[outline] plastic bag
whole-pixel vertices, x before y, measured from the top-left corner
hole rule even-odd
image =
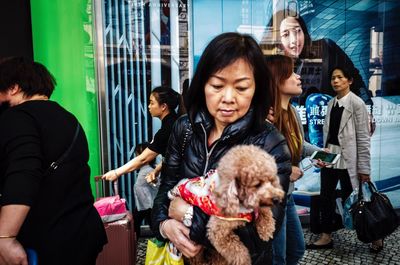
[[[358,197],[359,189],[357,188],[353,190],[353,191],[346,200],[343,205],[343,207],[342,208],[341,203],[337,202],[337,207],[341,216],[342,216],[342,220],[343,226],[347,229],[351,230],[355,229],[353,225],[353,220],[352,205],[358,201]],[[362,188],[363,201],[367,202],[371,201],[371,196],[372,194],[369,188],[368,183],[363,183]]]
[[[372,201],[371,200],[372,193],[369,187],[369,186],[368,182],[364,182],[362,186],[362,189],[363,201],[368,202]]]
[[[125,199],[121,199],[119,195],[115,195],[117,196],[113,196],[101,198],[94,203],[94,205],[98,212],[101,218],[104,223],[108,222],[112,222],[121,219],[125,217],[127,212]]]
[[[358,199],[358,189],[355,189],[346,200],[343,206],[343,210],[342,219],[343,224],[346,229],[352,230],[354,229],[353,224],[353,219],[352,214],[351,207]]]
[[[184,261],[181,253],[174,247],[173,243],[169,242],[165,242],[159,241],[154,238],[148,240],[146,254],[145,265],[184,265]]]

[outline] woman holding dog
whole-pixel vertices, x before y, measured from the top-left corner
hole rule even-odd
[[[158,238],[162,240],[169,240],[187,257],[193,257],[200,252],[203,246],[205,252],[212,247],[206,237],[206,227],[209,217],[197,207],[189,205],[180,198],[176,198],[170,202],[166,193],[171,189],[182,179],[204,175],[211,169],[215,169],[220,159],[231,147],[241,144],[250,144],[258,146],[275,157],[278,168],[278,175],[284,191],[288,191],[289,177],[291,172],[290,153],[284,138],[271,124],[265,121],[266,112],[272,105],[273,94],[270,76],[265,74],[267,70],[264,61],[264,56],[256,41],[250,36],[237,33],[223,33],[212,40],[205,49],[198,64],[190,87],[183,92],[185,106],[188,114],[178,119],[173,128],[162,170],[161,183],[159,191],[154,202],[152,217],[152,228]],[[252,264],[271,264],[272,260],[271,242],[261,241],[252,222],[238,230],[237,234],[248,249],[252,259]],[[281,225],[283,217],[283,208],[276,206],[276,229]]]
[[[272,55],[265,58],[267,66],[275,80],[276,95],[273,110],[268,117],[285,137],[291,154],[292,172],[290,176],[290,181],[289,190],[287,194],[286,214],[280,230],[274,238],[273,242],[274,264],[278,265],[287,264],[298,264],[298,261],[303,257],[305,250],[304,236],[302,230],[301,224],[297,213],[292,193],[294,189],[294,182],[303,176],[303,172],[299,167],[299,163],[304,157],[309,156],[315,151],[321,149],[304,141],[304,133],[300,117],[295,109],[290,103],[291,98],[300,95],[302,91],[300,76],[293,72],[294,66],[293,61],[290,57],[282,55]]]

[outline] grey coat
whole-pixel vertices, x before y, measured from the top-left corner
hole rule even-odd
[[[342,157],[344,160],[348,171],[353,188],[358,188],[359,181],[358,178],[358,174],[370,174],[370,136],[368,126],[368,112],[365,103],[357,96],[353,93],[349,91],[349,100],[345,103],[339,129],[338,138],[342,151]],[[330,115],[335,99],[333,98],[328,104],[327,112],[323,128],[324,136],[324,145],[326,148],[330,122]]]

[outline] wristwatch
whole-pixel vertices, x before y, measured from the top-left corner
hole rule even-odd
[[[182,220],[184,225],[187,227],[191,227],[192,223],[193,213],[193,207],[191,204],[186,211],[184,215],[183,220]]]

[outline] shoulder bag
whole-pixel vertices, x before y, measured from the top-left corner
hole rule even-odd
[[[364,201],[362,189],[360,181],[358,197],[358,201],[352,205],[351,209],[353,217],[353,223],[359,240],[365,243],[369,243],[383,238],[389,235],[395,231],[399,224],[397,215],[390,201],[386,195],[378,192],[375,186],[370,182],[367,183],[371,192],[371,201]]]
[[[67,150],[55,161],[51,163],[46,172],[48,174],[49,174],[56,170],[60,164],[62,164],[67,157],[71,151],[77,139],[80,130],[80,126],[78,121],[77,124],[74,136],[72,141]]]

